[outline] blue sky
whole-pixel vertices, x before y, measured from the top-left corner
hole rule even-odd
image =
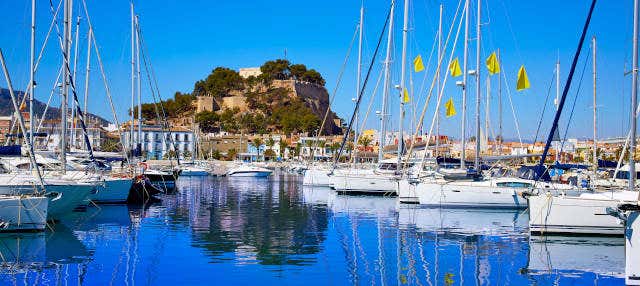
[[[195,81],[204,77],[216,66],[235,68],[258,66],[267,60],[283,57],[286,48],[288,59],[295,63],[302,63],[321,72],[327,81],[327,90],[333,91],[359,17],[360,1],[324,1],[312,3],[307,1],[179,1],[158,0],[135,2],[150,57],[158,77],[162,98],[171,97],[175,91],[190,92]],[[564,84],[588,8],[588,1],[524,1],[491,0],[482,2],[482,62],[494,49],[501,48],[504,72],[511,90],[511,97],[523,139],[534,138],[557,57],[561,63],[561,80]],[[597,4],[588,34],[588,39],[595,35],[598,40],[598,137],[620,136],[627,133],[630,96],[630,76],[622,76],[631,67],[632,1],[601,1]],[[86,0],[120,121],[124,119],[130,102],[130,81],[129,50],[130,24],[129,1],[119,0],[106,1]],[[0,47],[4,50],[16,89],[24,89],[28,80],[30,1],[1,1],[0,10],[5,11],[0,30]],[[409,61],[418,54],[422,55],[426,66],[437,29],[439,4],[444,4],[444,23],[445,37],[459,1],[416,0],[411,2]],[[592,70],[589,58],[568,133],[568,137],[590,137],[592,133]],[[368,66],[389,5],[389,1],[365,1],[365,37],[363,66]],[[60,51],[53,37],[49,42],[37,77],[38,85],[36,97],[46,103],[60,62]],[[354,46],[333,108],[342,118],[349,118],[353,107],[351,98],[355,96],[356,50]],[[112,120],[93,53],[89,110]],[[459,138],[461,91],[450,78],[446,84],[443,102],[453,97],[458,112],[457,116],[442,120],[442,132]],[[396,5],[393,58],[393,84],[399,84],[400,69],[402,5],[402,0]],[[587,42],[580,58],[561,124],[564,133],[587,54],[591,53]],[[41,46],[51,19],[48,1],[38,1],[37,46]],[[503,83],[503,127],[506,138],[518,138],[506,88]],[[86,48],[86,22],[82,22],[80,37],[78,82],[83,86]],[[363,104],[365,110],[381,70],[384,47],[376,60]],[[526,67],[532,87],[524,92],[515,92],[516,72],[522,63]],[[470,69],[475,67],[475,25],[476,1],[471,2]],[[492,129],[497,130],[497,79],[492,78],[491,119]],[[380,95],[378,91],[366,126],[376,128],[380,125],[373,112],[380,109]],[[418,98],[425,72],[413,74],[414,98]],[[546,136],[552,117],[549,105],[538,138]],[[398,113],[398,93],[390,100],[390,109],[394,115]],[[143,82],[143,100],[151,100],[147,82]],[[434,110],[432,101],[429,106],[425,122],[429,125]],[[470,104],[475,101],[475,83],[470,81]],[[433,60],[423,90],[429,86],[434,67]],[[462,60],[462,39],[454,54]],[[473,118],[473,105],[469,104],[469,118]],[[486,71],[483,66],[483,97]],[[393,116],[392,125],[397,126],[397,116]],[[421,110],[424,102],[414,104]]]

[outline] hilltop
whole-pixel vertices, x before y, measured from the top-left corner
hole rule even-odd
[[[268,61],[258,68],[243,69],[239,72],[225,67],[216,67],[206,78],[196,81],[192,93],[176,93],[173,98],[164,102],[165,111],[170,121],[174,122],[189,117],[194,118],[203,132],[212,132],[223,130],[232,133],[293,133],[302,132],[315,133],[320,127],[326,111],[329,107],[329,95],[325,87],[325,81],[320,73],[301,64],[292,64],[286,60],[279,59],[272,61]],[[324,135],[340,134],[342,130],[336,123],[338,118],[334,112],[329,111],[323,132]],[[155,104],[143,104],[142,116],[149,121],[157,118]]]

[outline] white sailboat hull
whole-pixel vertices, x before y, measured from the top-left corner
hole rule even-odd
[[[421,205],[435,207],[467,207],[492,208],[523,209],[527,207],[526,200],[519,195],[523,188],[503,187],[496,186],[490,181],[485,181],[477,182],[473,181],[455,182],[431,182],[427,181],[418,183],[415,189],[415,193]]]
[[[11,196],[9,197],[0,197],[0,232],[21,231],[40,231],[45,230],[47,218],[47,212],[49,200],[47,197],[25,197]]]
[[[625,279],[626,285],[640,285],[640,255],[637,254],[640,252],[640,212],[636,211],[631,211],[627,219],[625,237],[625,255],[626,259],[625,272],[626,277]]]
[[[398,180],[392,175],[369,173],[371,174],[335,174],[329,178],[333,188],[339,192],[350,193],[374,193],[390,195],[395,195],[398,187]]]
[[[555,196],[548,194],[535,195],[528,198],[530,213],[530,232],[535,234],[556,233],[568,233],[602,235],[623,235],[624,231],[624,226],[622,221],[612,216],[608,215],[607,208],[615,208],[623,201],[616,199],[607,199],[606,196],[596,197],[568,196]],[[630,197],[637,197],[637,192],[629,192]]]
[[[399,203],[408,204],[419,204],[419,199],[416,192],[418,181],[411,181],[407,179],[402,179],[398,181],[397,188],[396,193],[397,191],[398,199]]]
[[[329,175],[329,170],[310,168],[304,172],[303,185],[306,186],[331,187],[331,181]]]

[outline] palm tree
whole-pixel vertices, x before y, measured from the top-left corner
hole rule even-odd
[[[341,144],[337,142],[334,143],[329,145],[329,148],[331,152],[334,159],[335,159],[336,155],[337,157],[336,151],[338,151],[340,147]]]
[[[306,146],[309,148],[310,152],[310,156],[313,160],[314,149],[313,146],[315,142],[311,140],[307,140],[306,142]]]
[[[280,156],[283,158],[284,158],[284,154],[287,146],[287,144],[281,137],[281,141],[280,139],[278,146],[279,145]]]
[[[237,150],[235,149],[231,149],[227,151],[227,159],[228,159],[232,161],[234,160],[237,154]]]
[[[321,153],[323,154],[320,154],[324,156],[326,152],[326,149],[325,148],[327,144],[326,141],[320,141],[318,145],[322,151]]]
[[[264,145],[263,144],[263,142],[261,138],[257,137],[251,141],[251,145],[252,145],[256,148],[257,152],[257,155],[259,161],[260,153],[260,146]]]
[[[267,149],[274,151],[272,150],[275,144],[275,140],[271,137],[270,137],[266,140],[265,145],[269,148]]]
[[[361,136],[358,141],[358,144],[362,146],[364,151],[367,151],[367,149],[370,145],[372,140],[367,136]]]

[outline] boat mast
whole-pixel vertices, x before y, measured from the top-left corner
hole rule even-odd
[[[32,0],[32,11],[30,45],[30,66],[29,97],[29,142],[33,147],[34,141],[34,129],[35,127],[33,114],[34,116],[33,106],[35,86],[35,81],[34,77],[35,69],[35,37],[36,17],[35,13],[36,9],[36,1]],[[30,166],[30,170],[33,171],[35,167],[33,163]],[[26,130],[23,129],[23,134],[26,134]],[[15,110],[18,112],[20,110]]]
[[[504,140],[502,132],[502,106],[501,85],[502,79],[500,73],[498,76],[499,80],[498,81],[498,97],[499,121],[498,126],[499,132],[499,137],[500,139],[498,143],[499,154],[497,155],[502,155],[502,145]],[[500,50],[498,47],[497,51],[497,55],[498,65],[502,66],[500,54]]]
[[[490,75],[487,75],[486,80],[486,84],[485,88],[486,88],[485,109],[485,117],[484,136],[486,147],[488,148],[490,124],[490,98],[491,90]]]
[[[87,48],[87,57],[86,62],[85,77],[84,98],[84,110],[83,108],[84,114],[83,112],[84,117],[83,120],[87,121],[87,106],[88,102],[89,84],[90,73],[91,51],[91,43],[93,35],[93,31],[92,30],[89,26],[87,42],[88,43]]]
[[[480,164],[480,130],[481,126],[480,121],[480,114],[481,92],[481,70],[480,65],[481,43],[481,0],[477,0],[477,8],[476,41],[476,69],[475,73],[476,81],[476,138],[476,145],[474,165],[475,170],[479,172]]]
[[[136,60],[135,58],[136,66],[137,93],[138,107],[137,105],[138,110],[137,114],[138,124],[138,137],[137,135],[138,141],[136,147],[141,157],[142,147],[142,117],[141,112],[142,114],[141,105],[142,105],[141,100],[141,87],[140,56],[140,50],[139,27],[139,19],[137,14],[135,17],[135,27],[136,27],[135,31],[136,53]]]
[[[597,148],[597,121],[596,92],[596,81],[597,77],[596,70],[596,38],[594,35],[592,38],[592,50],[593,56],[592,54],[593,66],[593,154],[594,172],[594,176],[598,169]]]
[[[379,162],[382,161],[384,152],[383,151],[385,144],[386,138],[387,124],[386,117],[388,116],[387,112],[388,98],[390,87],[390,73],[391,57],[391,53],[393,38],[393,26],[394,20],[395,0],[391,0],[390,16],[389,21],[389,26],[388,30],[387,39],[386,55],[384,63],[384,79],[382,103],[382,108],[380,116],[381,118],[381,133],[379,145],[378,160]]]
[[[461,125],[462,123],[461,132],[461,154],[460,163],[461,169],[465,169],[466,150],[466,107],[468,75],[467,74],[468,50],[469,28],[469,0],[465,0],[465,34],[464,41],[463,64],[463,80],[462,87],[463,91],[462,98],[462,106]]]
[[[555,101],[556,111],[556,113],[559,107],[560,93],[560,66],[559,55],[558,53],[558,58],[556,64],[556,97]],[[557,146],[556,144],[555,161],[559,162],[560,151],[559,147],[561,143],[556,141]],[[557,140],[561,140],[558,135]]]
[[[69,64],[70,44],[71,36],[72,0],[66,0],[64,6],[64,34],[63,49],[64,55],[63,64],[65,67],[63,73],[62,93],[61,128],[61,152],[60,154],[61,168],[62,174],[66,173],[66,165],[67,161],[66,157],[67,143],[67,128],[68,96],[70,72],[68,68]]]
[[[134,114],[135,92],[135,33],[135,23],[134,6],[132,1],[130,6],[131,14],[131,44],[130,42],[131,48],[131,97],[130,120],[130,142],[131,150],[133,150],[133,157],[136,152],[134,142]]]
[[[74,54],[73,75],[72,77],[75,82],[76,80],[76,76],[78,57],[79,36],[80,20],[80,16],[77,16],[75,35],[74,50]],[[76,119],[76,109],[75,100],[72,100],[71,117],[71,147],[75,147],[77,142],[76,125],[75,127]]]
[[[0,64],[4,73],[6,82],[14,109],[16,112],[17,121],[24,134],[25,133],[26,127],[23,116],[19,111],[19,106],[18,101],[15,95],[9,72],[6,65],[3,53],[0,47]],[[41,191],[42,193],[46,192],[43,178],[39,168],[36,162],[34,148],[30,140],[26,140],[27,145],[29,150],[29,157],[31,165],[36,174],[41,187]]]
[[[359,33],[358,56],[357,65],[356,88],[356,99],[359,95],[360,91],[361,79],[362,57],[362,51],[363,31],[364,9],[364,0],[361,3],[360,15],[359,28]],[[355,120],[354,139],[354,165],[356,161],[357,148],[358,143],[358,112],[355,116]]]
[[[437,33],[438,43],[437,57],[439,61],[442,53],[442,24],[443,8],[443,4],[440,4],[439,9],[439,14],[438,35]],[[439,151],[440,139],[439,141],[440,135],[439,137],[440,131],[440,111],[436,109],[436,136],[435,140],[436,146],[434,154],[437,161]],[[440,91],[441,82],[440,79],[440,69],[436,70],[437,90]],[[429,142],[431,138],[427,138],[427,145]]]
[[[398,138],[397,163],[397,170],[400,170],[401,167],[403,146],[404,140],[403,136],[404,110],[404,93],[406,89],[405,83],[406,67],[406,53],[407,47],[408,25],[409,0],[404,0],[404,14],[402,44],[401,68],[400,91],[400,106]]]
[[[639,0],[634,0],[633,47],[633,53],[632,62],[633,60],[632,79],[631,109],[630,115],[631,125],[630,146],[629,150],[630,154],[629,161],[629,190],[631,191],[635,190],[636,173],[635,164],[636,136],[636,123],[637,125],[636,117],[637,95],[638,73],[638,50],[639,14]],[[640,199],[640,193],[639,195],[639,201]]]

